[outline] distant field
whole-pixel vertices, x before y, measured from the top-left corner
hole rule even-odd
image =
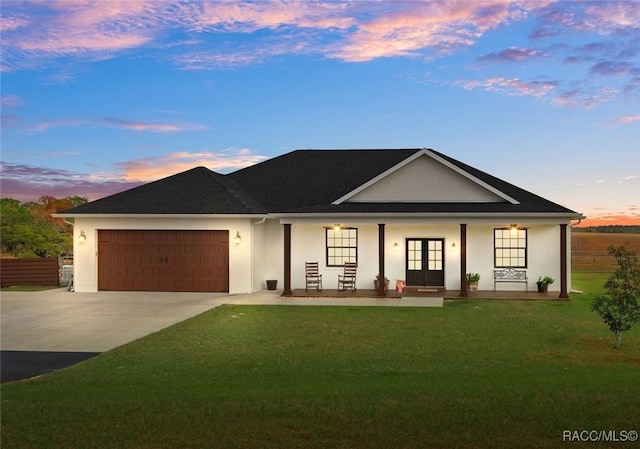
[[[574,271],[613,271],[616,267],[615,259],[607,253],[607,247],[623,245],[640,255],[640,234],[573,232],[571,237],[572,241],[572,267]]]

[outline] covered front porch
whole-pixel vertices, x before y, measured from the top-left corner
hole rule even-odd
[[[559,298],[558,292],[539,293],[536,291],[511,291],[499,290],[497,291],[489,290],[467,291],[467,295],[464,298],[459,290],[429,289],[407,288],[403,293],[399,293],[394,290],[389,290],[385,292],[384,298],[394,299],[401,298],[442,298],[446,300],[459,299],[488,299],[511,300],[558,300],[565,301],[569,298]],[[293,289],[290,295],[282,295],[299,298],[377,298],[381,299],[380,292],[373,289],[361,289],[341,291],[336,289],[324,289],[320,291],[313,289],[307,291],[304,289]]]
[[[480,220],[470,226],[466,223],[453,223],[449,220],[411,220],[398,217],[386,218],[387,224],[360,217],[356,220],[343,217],[333,217],[323,220],[280,220],[283,230],[283,296],[310,297],[376,297],[380,298],[417,297],[525,299],[569,299],[567,225],[541,222],[531,219],[525,224],[520,221],[518,229],[526,229],[528,263],[523,270],[527,271],[529,292],[519,285],[512,289],[500,283],[496,291],[492,289],[494,282],[494,228],[506,228],[506,221]],[[325,245],[325,230],[330,229],[330,222],[348,224],[342,228],[358,231],[356,249],[358,269],[358,287],[356,291],[338,291],[336,287],[338,275],[342,274],[342,268],[329,262],[329,244]],[[435,264],[442,276],[434,282],[417,283],[409,278],[415,254],[422,254],[423,260],[415,262],[425,267],[432,262],[426,248],[434,241]],[[325,288],[320,292],[304,289],[305,261],[319,262]],[[557,279],[553,290],[545,294],[535,292],[535,279],[549,274]],[[480,287],[476,292],[467,290],[466,277],[467,272],[482,272]],[[382,287],[374,291],[372,281],[374,277],[391,279],[388,291]],[[397,293],[394,288],[397,279],[404,279],[408,288],[402,293]],[[413,241],[423,244],[421,252],[412,250]],[[468,227],[472,230],[469,238]]]

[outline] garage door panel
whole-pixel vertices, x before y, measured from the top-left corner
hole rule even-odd
[[[194,291],[228,292],[229,254],[229,240],[228,231],[173,231],[131,230],[99,230],[98,270],[98,290],[156,291]]]

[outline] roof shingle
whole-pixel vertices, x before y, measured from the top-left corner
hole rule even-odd
[[[218,174],[202,166],[77,207],[62,214],[266,214],[291,213],[295,214],[342,213],[411,213],[441,214],[452,213],[532,213],[580,215],[573,211],[433,150],[429,151],[495,189],[517,200],[519,204],[508,202],[457,203],[453,202],[344,202],[338,205],[333,202],[424,149],[380,149],[376,150],[297,150],[226,175]]]

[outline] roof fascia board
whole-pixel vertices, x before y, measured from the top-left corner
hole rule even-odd
[[[268,214],[72,214],[56,213],[51,216],[57,218],[137,218],[195,218],[199,219],[238,218],[269,218]]]
[[[381,180],[412,162],[421,156],[425,155],[435,160],[457,173],[508,202],[512,204],[520,204],[519,201],[481,180],[467,172],[437,155],[428,149],[422,149],[399,163],[350,192],[331,203],[333,205],[341,204],[360,193]]]
[[[411,219],[415,219],[452,220],[457,222],[461,222],[465,220],[505,220],[510,222],[520,219],[541,219],[564,220],[575,220],[587,218],[583,215],[578,213],[573,214],[557,212],[559,213],[449,213],[352,213],[334,214],[330,213],[318,214],[293,214],[286,213],[270,215],[270,218],[279,219],[281,223],[294,223],[297,221],[301,222],[307,220],[318,220],[334,222],[348,220],[357,220],[361,219],[373,222],[378,222],[382,219],[398,219],[402,220]]]

